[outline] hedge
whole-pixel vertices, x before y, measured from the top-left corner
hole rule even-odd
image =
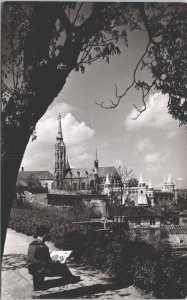
[[[72,221],[74,217],[71,209],[67,210],[63,213],[57,209],[53,208],[43,207],[36,207],[29,204],[24,204],[24,207],[20,208],[12,207],[11,212],[9,223],[9,227],[17,231],[17,232],[21,232],[25,234],[30,236],[35,233],[35,228],[40,225],[44,225],[49,228],[48,240],[51,240],[55,245],[59,246],[61,240],[64,233],[69,231],[72,227]]]
[[[36,226],[43,224],[49,228],[49,232],[48,239],[52,241],[59,249],[72,249],[74,254],[75,259],[80,260],[85,263],[93,266],[109,274],[115,282],[125,284],[134,284],[147,292],[152,292],[155,297],[164,299],[179,298],[185,298],[187,295],[187,261],[181,258],[176,257],[167,243],[159,241],[154,242],[149,242],[139,239],[130,237],[128,230],[111,232],[95,231],[88,231],[86,232],[75,230],[71,222],[75,219],[71,210],[64,213],[52,208],[35,208],[29,205],[21,209],[16,208],[12,208],[9,226],[17,231],[30,235],[34,233]]]

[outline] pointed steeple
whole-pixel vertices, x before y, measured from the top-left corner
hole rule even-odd
[[[151,189],[152,188],[151,181],[149,181],[148,188]]]
[[[96,161],[98,161],[97,148],[96,149]]]
[[[108,174],[107,174],[105,183],[105,187],[107,185],[110,185],[110,182]]]
[[[142,175],[142,172],[140,175],[139,184],[144,183]]]
[[[171,174],[169,174],[168,177],[167,183],[170,183],[168,184],[172,183]]]
[[[94,162],[94,168],[96,174],[98,170],[98,160],[97,151],[97,147],[96,149],[96,158]]]
[[[68,161],[68,157],[67,155],[66,168],[68,171],[70,168],[69,159]]]
[[[58,121],[59,119],[58,129],[58,133],[56,139],[59,141],[63,141],[62,131],[61,120],[61,114],[59,114]]]

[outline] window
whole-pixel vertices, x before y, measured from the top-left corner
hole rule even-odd
[[[54,183],[51,184],[51,189],[55,188],[54,187]]]
[[[143,191],[141,189],[140,193],[143,194]]]
[[[155,218],[150,218],[150,225],[155,225]]]
[[[141,218],[137,217],[136,219],[135,217],[135,223],[136,225],[140,225],[141,223]]]
[[[85,182],[82,182],[82,190],[85,190]]]
[[[77,190],[77,182],[74,182],[73,186],[74,184],[74,190]]]
[[[48,188],[48,183],[45,183],[45,187]]]

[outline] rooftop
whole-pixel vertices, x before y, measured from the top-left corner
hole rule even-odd
[[[72,177],[77,178],[84,178],[89,176],[94,178],[94,169],[90,168],[71,168],[71,169],[67,174],[65,177],[68,178]],[[114,178],[119,178],[119,175],[115,167],[111,166],[112,167],[99,167],[98,170],[98,176],[101,178],[106,178],[106,177],[108,173],[109,178],[113,177]]]
[[[151,210],[144,207],[136,206],[126,206],[122,208],[122,212],[123,216],[128,217],[161,217],[161,215]],[[114,214],[116,211],[116,209],[114,209]],[[119,215],[119,210],[118,213]]]
[[[19,180],[22,179],[20,180],[25,180],[27,177],[32,176],[36,177],[40,180],[54,180],[54,178],[53,174],[52,174],[48,171],[20,171],[18,175]]]

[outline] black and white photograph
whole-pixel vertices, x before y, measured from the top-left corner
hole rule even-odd
[[[1,1],[1,223],[1,296],[3,300],[26,299],[187,299],[187,14],[186,2],[163,2],[87,1],[83,2],[51,1]]]

